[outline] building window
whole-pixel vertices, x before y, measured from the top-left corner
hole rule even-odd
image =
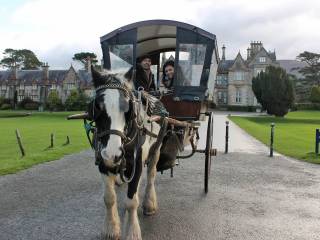
[[[217,75],[216,84],[219,85],[227,85],[227,81],[228,81],[227,79],[227,75],[225,74],[219,74],[221,75]]]
[[[266,61],[266,57],[259,57],[259,62],[261,63],[265,63]]]
[[[223,92],[223,103],[226,104],[227,102],[227,92]]]
[[[67,83],[67,89],[70,90],[75,88],[75,84],[73,83]]]
[[[222,98],[222,92],[218,92],[218,100],[221,100]]]
[[[235,72],[235,80],[239,81],[244,80],[244,72]]]
[[[241,93],[240,89],[237,89],[236,92],[236,103],[241,103]]]

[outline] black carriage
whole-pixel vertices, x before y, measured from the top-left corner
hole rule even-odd
[[[205,154],[205,171],[204,182],[205,192],[208,193],[208,181],[210,173],[211,163],[211,157],[216,154],[215,149],[212,149],[213,127],[213,118],[212,113],[208,111],[208,107],[213,100],[213,91],[218,62],[218,57],[216,37],[212,34],[195,26],[181,22],[165,20],[149,20],[130,24],[117,29],[101,37],[101,44],[103,55],[103,68],[118,71],[127,71],[131,68],[135,74],[138,58],[148,53],[152,61],[152,71],[155,76],[154,81],[156,88],[156,92],[169,114],[168,118],[172,128],[180,135],[183,147],[187,145],[191,145],[192,152],[187,155],[178,155],[177,158],[187,158],[198,152]],[[179,69],[179,71],[174,71],[173,89],[168,90],[163,87],[160,79],[162,74],[161,68],[167,58],[174,60],[175,69]],[[206,146],[204,150],[197,149],[197,143],[199,139],[199,133],[200,121],[207,120]],[[157,117],[150,116],[150,121],[156,121]]]

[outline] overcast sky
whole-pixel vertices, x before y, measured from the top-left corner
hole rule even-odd
[[[6,48],[26,48],[34,51],[41,61],[48,62],[51,68],[65,68],[70,66],[73,54],[82,51],[93,51],[101,58],[101,53],[99,37],[115,29],[127,24],[143,20],[154,19],[168,19],[182,21],[202,28],[216,35],[219,49],[225,44],[227,60],[234,58],[239,50],[244,58],[250,41],[262,41],[267,50],[276,50],[277,59],[294,59],[301,52],[306,50],[320,53],[320,0],[160,0],[156,1],[146,0],[31,0],[0,0],[0,49],[1,53]]]

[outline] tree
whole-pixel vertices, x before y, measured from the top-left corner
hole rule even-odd
[[[311,90],[310,99],[311,102],[314,103],[320,103],[320,87],[318,86],[313,86]]]
[[[267,110],[267,113],[283,117],[288,112],[289,108],[293,105],[294,99],[294,89],[293,85],[292,80],[285,70],[279,67],[268,66],[264,72],[260,72],[257,76],[253,78],[252,83],[252,88],[257,100],[262,106],[264,110]]]
[[[84,66],[88,66],[88,61],[90,60],[92,65],[97,65],[97,61],[98,62],[96,54],[89,52],[82,52],[74,54],[73,60],[75,60],[81,62]]]
[[[8,68],[19,67],[20,67],[27,70],[32,69],[39,69],[37,68],[41,66],[41,63],[36,56],[31,50],[26,49],[22,49],[18,50],[9,48],[5,49],[3,53],[4,55],[3,59],[0,61],[0,65],[1,65]]]
[[[67,99],[66,98],[65,106],[67,110],[86,110],[89,99],[85,94],[84,92],[80,90],[80,91],[74,89],[71,92]]]
[[[50,111],[55,111],[61,108],[62,107],[62,103],[61,99],[60,99],[57,91],[55,90],[51,90],[49,94],[47,100],[47,107],[48,107]]]
[[[297,59],[307,64],[308,65],[302,68],[299,68],[299,72],[306,76],[304,77],[313,81],[319,86],[320,86],[320,54],[304,51],[304,52],[299,54],[297,57]]]

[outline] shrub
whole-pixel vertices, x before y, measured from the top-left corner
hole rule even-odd
[[[0,106],[2,106],[2,104],[10,104],[11,106],[11,102],[10,99],[1,97],[0,100]]]
[[[310,101],[313,103],[320,103],[320,87],[318,86],[314,86],[311,88]]]
[[[0,109],[3,110],[7,110],[11,109],[11,104],[10,104],[5,103],[1,105]]]
[[[66,100],[65,104],[66,110],[70,111],[79,110],[86,110],[89,99],[85,94],[83,91],[72,90],[69,96]]]
[[[25,109],[26,104],[35,104],[36,102],[31,99],[32,98],[27,97],[25,98],[19,103],[19,107],[23,109]]]
[[[31,103],[27,103],[24,105],[24,109],[29,110],[38,110],[39,106],[39,103],[37,102],[33,102]]]
[[[55,111],[62,110],[63,108],[62,102],[61,99],[60,99],[57,91],[51,91],[48,96],[48,98],[46,104],[46,108],[47,108],[51,111]]]
[[[320,103],[297,103],[293,106],[293,110],[320,110]]]
[[[256,112],[256,111],[258,107],[256,106],[244,106],[232,105],[228,105],[227,108],[228,111],[234,111],[249,112]]]

